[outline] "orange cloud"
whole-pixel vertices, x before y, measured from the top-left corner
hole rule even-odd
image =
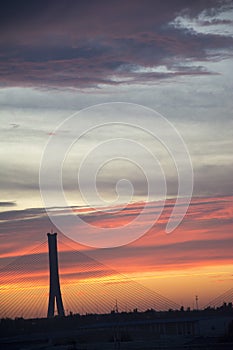
[[[182,223],[172,234],[166,235],[165,226],[171,212],[174,201],[167,201],[161,216],[155,225],[142,237],[136,241],[123,247],[107,249],[90,249],[68,239],[60,233],[58,239],[61,284],[64,296],[66,307],[72,311],[81,312],[85,310],[96,312],[96,302],[104,306],[99,312],[107,312],[114,303],[115,298],[119,300],[122,306],[149,307],[155,305],[160,308],[164,300],[159,297],[152,297],[153,291],[160,290],[163,294],[179,303],[188,303],[193,297],[190,293],[197,293],[203,297],[203,304],[213,297],[231,286],[232,253],[233,237],[232,233],[233,213],[233,197],[218,197],[214,198],[194,198]],[[48,267],[46,227],[50,226],[48,219],[38,209],[38,215],[34,214],[32,218],[27,218],[25,212],[19,212],[17,216],[17,231],[12,230],[12,221],[8,212],[8,219],[4,223],[4,233],[1,237],[0,263],[1,269],[1,281],[0,292],[3,302],[0,309],[0,316],[20,316],[24,309],[24,318],[33,315],[46,315],[48,292]],[[97,212],[91,211],[83,208],[75,209],[89,223],[103,227],[108,227],[123,225],[137,216],[143,207],[143,203],[137,203],[127,206],[124,210]],[[150,220],[161,205],[158,201],[150,205],[145,220]],[[36,248],[31,249],[34,240]],[[26,302],[27,308],[21,308]],[[142,298],[137,298],[138,292]]]

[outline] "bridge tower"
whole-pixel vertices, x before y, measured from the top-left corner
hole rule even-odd
[[[49,318],[54,317],[55,303],[55,298],[56,300],[57,309],[58,313],[58,316],[65,316],[60,287],[59,276],[58,264],[57,243],[57,233],[47,233],[48,238],[49,256],[50,279],[49,301],[48,306],[48,310],[47,317]]]

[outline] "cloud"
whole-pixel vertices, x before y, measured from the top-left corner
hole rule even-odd
[[[204,31],[194,32],[186,26],[182,12],[188,11],[189,17],[194,19],[202,14],[204,23],[209,22],[216,28],[222,24],[217,16],[230,10],[229,2],[209,0],[204,3],[200,1],[190,3],[187,10],[187,2],[180,0],[174,1],[167,6],[161,2],[147,1],[142,5],[140,1],[126,1],[122,3],[101,1],[96,4],[92,2],[84,5],[79,2],[70,2],[58,1],[55,6],[51,1],[46,5],[35,6],[28,2],[21,6],[15,5],[17,12],[10,12],[8,5],[4,6],[2,13],[1,32],[0,40],[2,47],[0,54],[0,70],[2,86],[35,86],[76,87],[80,88],[99,87],[109,85],[154,83],[166,79],[173,79],[178,76],[215,74],[204,65],[197,65],[195,61],[206,61],[229,55],[233,45],[233,38],[224,32],[223,35]],[[224,25],[228,25],[227,19],[222,18]],[[160,66],[166,67],[161,73]]]
[[[8,202],[10,201],[3,201],[5,202],[0,202],[0,207],[10,207],[18,205],[15,203],[17,202],[12,201]]]
[[[92,301],[99,296],[106,296],[105,302],[119,296],[125,304],[129,294],[131,299],[135,292],[139,293],[142,300],[136,301],[141,308],[144,299],[151,305],[153,297],[153,289],[158,290],[164,282],[164,292],[179,280],[176,290],[169,293],[179,301],[181,296],[187,296],[190,287],[190,299],[194,296],[192,283],[202,283],[202,289],[207,288],[209,295],[202,298],[208,300],[214,285],[207,276],[219,275],[223,277],[230,271],[232,264],[232,248],[233,240],[232,235],[233,213],[232,197],[193,198],[185,219],[172,235],[166,235],[164,231],[167,220],[170,215],[174,201],[167,201],[161,217],[151,230],[138,240],[130,244],[119,248],[101,249],[92,249],[70,240],[58,231],[59,262],[62,292],[65,303],[79,295],[79,299],[88,309],[88,298]],[[9,305],[18,316],[17,304],[20,299],[20,308],[29,294],[34,306],[34,302],[41,292],[41,299],[44,303],[44,313],[46,313],[46,304],[48,293],[48,251],[46,234],[50,229],[51,223],[42,208],[33,208],[28,210],[10,211],[2,214],[0,229],[0,255],[2,312],[9,316]],[[111,225],[118,225],[129,219],[134,219],[141,211],[144,203],[135,203],[118,212],[86,212],[87,208],[73,208],[75,212],[90,220],[91,224],[111,223]],[[153,202],[143,220],[152,219],[162,203]],[[51,208],[56,215],[66,215],[66,208]],[[146,280],[151,289],[147,289],[136,281]],[[77,305],[75,303],[69,310],[76,310]],[[11,300],[16,296],[14,306]],[[76,230],[82,230],[81,224]],[[196,270],[199,279],[194,275]],[[107,287],[116,289],[106,290]],[[95,296],[91,295],[95,290]]]
[[[181,15],[176,17],[174,21],[171,23],[175,28],[184,29],[191,31],[196,34],[205,34],[218,35],[222,37],[233,37],[232,23],[233,9],[232,5],[228,4],[231,5],[226,8],[223,6],[219,12],[213,9],[210,11],[204,10],[194,17],[190,16],[189,11],[185,10]]]
[[[192,200],[189,209],[183,222],[174,234],[168,236],[164,232],[165,224],[170,215],[172,209],[174,205],[174,200],[167,201],[162,214],[158,221],[151,230],[136,242],[121,248],[113,249],[112,251],[133,250],[138,254],[137,250],[142,248],[145,249],[171,249],[180,246],[182,252],[185,245],[188,251],[191,249],[196,249],[201,242],[203,242],[203,249],[213,241],[213,246],[217,247],[220,236],[218,230],[222,229],[232,223],[233,217],[232,197],[218,197],[208,198],[201,197]],[[7,212],[1,213],[1,219],[4,223],[5,227],[1,227],[2,238],[4,242],[14,222],[24,231],[19,230],[15,235],[19,237],[23,234],[24,235],[34,227],[31,237],[31,243],[38,237],[36,232],[41,231],[40,237],[44,236],[43,242],[47,240],[46,233],[48,229],[43,232],[43,227],[50,222],[44,208],[33,208],[25,210],[12,210]],[[113,225],[124,224],[124,220],[133,220],[139,215],[144,206],[143,202],[129,205],[121,210],[120,206],[113,213],[113,208],[107,208],[102,211],[93,211],[91,208],[73,207],[74,213],[81,216],[84,220],[92,224],[100,225],[109,221]],[[152,217],[161,209],[161,202],[152,202],[147,210],[144,220],[150,219]],[[52,215],[66,215],[66,208],[51,208]],[[224,239],[232,239],[227,230],[225,233],[220,233],[224,243]],[[65,240],[66,250],[75,243],[64,237]],[[205,235],[201,236],[201,227],[205,231]],[[86,247],[85,252],[93,251]],[[209,234],[207,235],[206,227],[209,227]],[[182,202],[179,205],[181,208],[184,204]],[[187,235],[183,235],[187,228]],[[20,244],[25,245],[23,239]],[[2,254],[4,251],[4,247],[2,247]],[[80,249],[81,245],[77,244]],[[79,229],[83,229],[81,225]],[[150,243],[154,240],[153,244]],[[105,252],[111,251],[110,249]]]
[[[228,248],[231,247],[231,227],[233,220],[233,216],[232,197],[220,197],[208,198],[193,199],[185,218],[182,223],[172,235],[166,235],[164,232],[166,223],[169,217],[174,204],[172,200],[166,202],[162,215],[151,230],[134,243],[121,248],[101,250],[93,250],[76,243],[76,248],[94,256],[98,260],[111,258],[112,263],[117,259],[126,257],[133,260],[144,259],[154,260],[156,266],[159,262],[160,258],[166,266],[166,261],[164,253],[167,251],[170,257],[180,256],[180,260],[174,259],[179,266],[179,261],[183,263],[181,256],[186,256],[186,261],[192,263],[201,262],[204,258],[204,251],[215,251],[216,254],[206,254],[205,258],[207,262],[214,260],[210,257],[218,256],[217,260],[222,260],[230,258],[227,254]],[[44,209],[36,208],[27,210],[9,211],[1,214],[0,219],[2,220],[0,234],[1,242],[1,255],[4,256],[15,256],[14,249],[14,244],[17,252],[21,249],[25,252],[26,246],[31,247],[35,241],[41,241],[45,242],[47,240],[46,233],[50,228],[51,224],[46,214]],[[130,205],[122,210],[115,211],[91,212],[91,210],[87,213],[87,208],[73,208],[74,212],[92,225],[103,226],[119,226],[135,219],[140,212],[144,205],[143,203],[136,203]],[[161,206],[160,202],[152,202],[143,220],[150,220],[154,217]],[[55,215],[66,215],[66,209],[59,208],[52,211]],[[68,249],[74,245],[66,238],[64,238]],[[83,230],[82,224],[80,224],[78,229]],[[203,252],[203,256],[200,258],[200,252]],[[12,242],[12,233],[14,237],[14,242]],[[155,251],[158,258],[154,256]],[[190,253],[195,250],[195,254]]]
[[[194,193],[199,195],[202,194],[203,196],[208,195],[215,193],[215,195],[227,195],[231,196],[233,187],[233,180],[231,176],[233,169],[233,164],[209,164],[197,166],[195,170]]]
[[[19,210],[7,211],[0,213],[0,219],[1,221],[10,220],[10,221],[15,220],[27,220],[31,218],[36,218],[40,216],[45,213],[46,213],[45,209],[41,208],[30,208],[32,209]]]

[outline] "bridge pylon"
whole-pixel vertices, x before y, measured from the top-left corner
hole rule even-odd
[[[57,308],[58,316],[65,316],[64,308],[63,305],[59,279],[58,259],[57,248],[57,233],[47,233],[48,238],[49,258],[50,280],[49,297],[48,308],[47,317],[50,318],[54,317],[55,305],[55,299]]]

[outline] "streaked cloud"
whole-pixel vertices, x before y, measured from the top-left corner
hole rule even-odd
[[[0,203],[0,207],[12,207],[17,205],[16,202],[12,201],[11,202],[7,201],[1,201]]]
[[[121,248],[93,249],[71,241],[58,231],[58,238],[62,280],[68,289],[67,298],[80,297],[89,312],[95,310],[93,284],[99,296],[107,299],[111,308],[113,290],[98,289],[99,283],[108,286],[119,286],[118,293],[123,296],[122,303],[131,302],[121,287],[131,285],[131,280],[145,283],[154,290],[160,288],[180,302],[181,297],[186,301],[198,293],[207,301],[232,283],[232,234],[233,214],[232,197],[233,179],[232,149],[233,145],[232,98],[233,83],[232,74],[233,41],[232,22],[233,10],[232,1],[224,0],[189,1],[177,0],[167,2],[148,0],[142,1],[66,1],[60,0],[43,2],[13,1],[2,3],[0,15],[0,117],[1,121],[0,130],[0,186],[1,190],[0,213],[0,272],[6,272],[1,291],[12,291],[12,298],[5,293],[5,311],[12,308],[13,298],[18,304],[14,315],[21,316],[22,306],[28,295],[34,295],[35,306],[40,303],[46,304],[48,277],[47,232],[53,228],[42,202],[39,189],[40,160],[50,136],[64,141],[74,140],[76,130],[66,128],[55,131],[56,127],[73,113],[95,104],[115,101],[130,102],[152,108],[162,114],[177,128],[187,146],[192,161],[194,173],[194,190],[191,205],[180,226],[170,235],[165,235],[165,226],[170,216],[177,193],[178,181],[176,169],[160,145],[153,143],[149,137],[131,129],[118,130],[112,127],[91,132],[72,148],[63,163],[62,175],[67,207],[48,208],[51,215],[67,218],[69,208],[84,220],[74,230],[89,234],[84,224],[107,228],[118,227],[132,223],[142,211],[147,194],[147,184],[143,175],[133,164],[122,161],[110,162],[99,169],[96,182],[98,193],[111,204],[117,196],[117,182],[123,178],[128,179],[134,187],[134,198],[124,208],[107,206],[98,211],[83,203],[77,181],[77,170],[88,149],[107,139],[120,136],[144,143],[158,158],[166,176],[168,198],[161,216],[154,226],[138,240]],[[161,202],[153,200],[143,218],[145,222],[151,221],[161,209]],[[138,158],[142,160],[156,180],[157,174],[149,159],[138,151]],[[90,197],[93,193],[85,180],[82,185]],[[125,186],[120,204],[127,202]],[[139,288],[149,303],[151,290],[147,293]],[[49,190],[52,194],[56,191],[52,181]],[[121,276],[122,272],[130,277],[130,283]],[[53,158],[49,166],[53,168]]]
[[[121,305],[136,303],[139,308],[148,307],[153,303],[153,291],[163,290],[168,297],[180,302],[180,298],[188,304],[193,296],[193,289],[197,283],[202,284],[197,288],[202,297],[202,303],[207,303],[210,298],[230,287],[232,280],[230,272],[232,268],[232,249],[233,239],[232,234],[233,214],[232,197],[194,198],[186,217],[180,226],[170,235],[166,235],[164,231],[167,221],[173,206],[173,201],[168,201],[160,218],[151,230],[138,240],[130,244],[119,248],[103,249],[90,249],[68,239],[62,233],[58,233],[58,243],[61,281],[64,300],[74,312],[79,307],[77,303],[69,304],[73,297],[79,295],[79,301],[83,303],[85,310],[93,311],[94,305],[89,306],[89,299],[97,303],[98,297],[92,293],[94,286],[104,298],[103,307],[111,303],[113,295],[118,298]],[[46,313],[46,305],[48,290],[48,264],[47,241],[46,233],[51,225],[43,210],[35,209],[17,211],[9,211],[1,216],[0,237],[1,295],[4,301],[2,312],[5,316],[12,312],[18,315],[20,308],[19,301],[25,303],[21,290],[25,292],[25,298],[30,294],[30,300],[35,300],[34,294],[39,295],[44,306],[35,311]],[[93,212],[88,208],[73,208],[74,212],[80,215],[92,225],[113,226],[123,225],[132,220],[140,213],[143,203],[136,203],[120,211],[112,212],[112,208],[108,208],[108,212]],[[159,203],[152,203],[145,218],[147,220],[154,216],[160,205]],[[55,215],[65,215],[66,208],[51,208]],[[136,290],[140,291],[141,299],[137,301]],[[81,224],[76,230],[82,230]],[[172,283],[178,283],[176,289]],[[129,288],[131,300],[128,300]],[[215,285],[221,279],[221,284]]]
[[[216,1],[194,2],[190,3],[188,10],[186,1],[173,1],[168,7],[161,3],[148,0],[144,3],[142,14],[141,2],[137,1],[133,4],[129,1],[122,3],[111,3],[102,1],[97,4],[89,3],[84,5],[79,2],[70,2],[58,1],[55,8],[50,1],[46,6],[41,5],[38,9],[34,5],[27,3],[26,9],[18,8],[17,16],[9,11],[8,4],[2,9],[3,17],[0,40],[2,47],[0,66],[2,86],[34,86],[75,87],[82,88],[151,83],[168,79],[172,79],[178,76],[216,74],[209,69],[205,62],[211,60],[232,55],[233,40],[230,23],[231,4],[227,1]],[[197,65],[195,61],[202,61],[203,65]],[[119,24],[114,18],[120,18]],[[98,10],[98,16],[95,15]]]
[[[174,233],[170,235],[166,235],[164,230],[174,204],[173,200],[167,201],[162,214],[157,222],[152,229],[136,242],[121,248],[108,249],[90,250],[81,245],[76,244],[77,248],[83,250],[88,254],[93,254],[97,260],[106,259],[111,256],[110,264],[114,264],[114,260],[126,258],[135,260],[139,259],[151,259],[157,267],[160,260],[162,268],[165,268],[167,259],[164,254],[165,250],[169,255],[170,264],[173,256],[180,256],[180,259],[174,258],[173,261],[177,266],[182,265],[186,262],[192,264],[198,263],[203,263],[203,259],[211,264],[214,259],[225,261],[230,260],[230,252],[232,236],[230,227],[233,221],[233,216],[232,197],[218,197],[208,198],[192,199],[190,207],[182,224],[178,227]],[[11,233],[14,227],[19,229],[15,229],[14,236],[14,243],[25,251],[28,242],[29,248],[35,241],[46,240],[46,233],[50,226],[48,218],[44,209],[31,209],[5,212],[0,215],[2,240],[1,249],[1,255],[4,256],[6,251],[4,246],[11,242]],[[102,227],[109,227],[125,225],[135,219],[140,213],[144,205],[143,203],[136,203],[127,206],[122,211],[120,206],[118,210],[111,208],[107,208],[103,211],[93,212],[91,208],[73,207],[74,213],[90,224]],[[150,207],[144,216],[144,220],[151,220],[160,209],[160,202],[154,202]],[[62,208],[51,208],[52,215],[66,215],[66,210]],[[205,251],[215,251],[216,254],[204,254]],[[12,248],[12,256],[16,256]],[[81,224],[77,230],[82,230]],[[68,244],[72,244],[66,239]]]

